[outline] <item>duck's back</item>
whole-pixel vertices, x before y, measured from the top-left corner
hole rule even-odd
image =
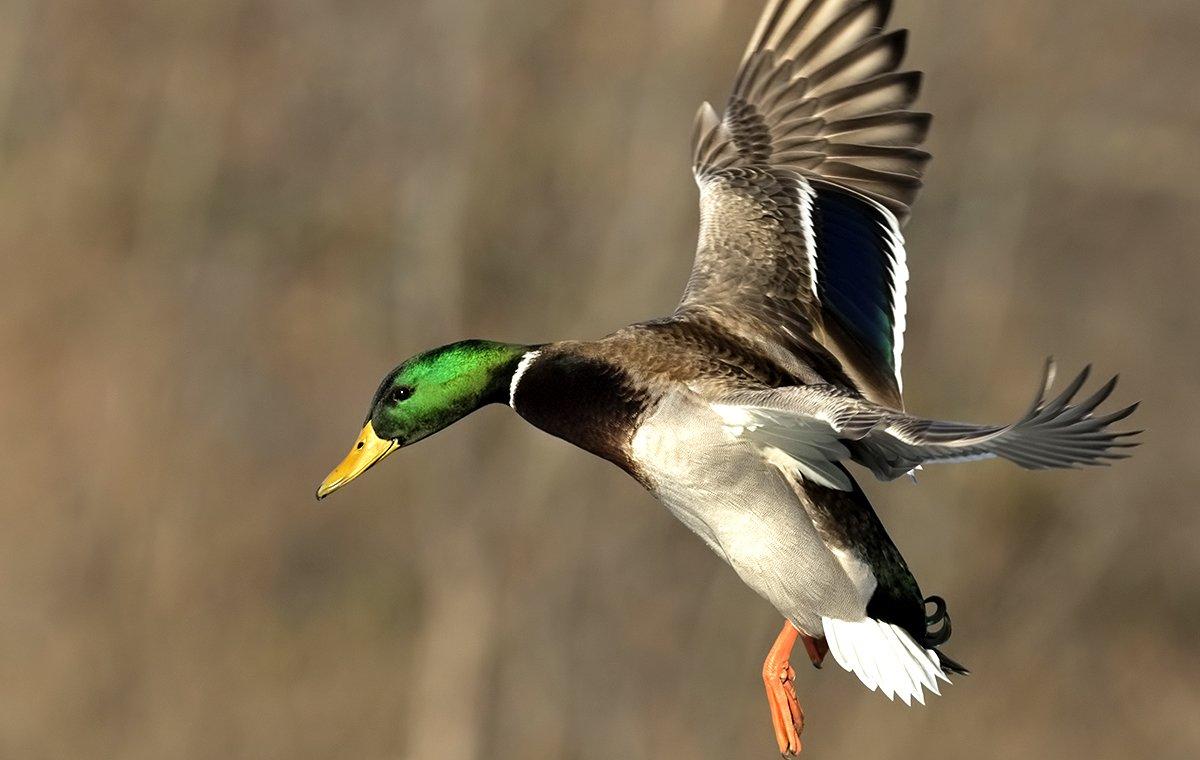
[[[670,318],[631,325],[599,340],[556,342],[531,352],[514,379],[510,401],[514,409],[531,424],[621,466],[635,476],[640,475],[631,455],[632,439],[638,428],[664,397],[681,389],[712,399],[736,389],[770,388],[828,382],[850,384],[831,355],[816,355],[810,359],[776,352],[768,345],[754,346],[723,331],[718,324]]]

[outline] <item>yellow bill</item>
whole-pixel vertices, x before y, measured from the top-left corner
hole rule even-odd
[[[398,442],[379,438],[376,434],[370,421],[364,427],[354,446],[345,458],[327,477],[316,491],[316,499],[322,499],[353,480],[375,464],[400,447]]]

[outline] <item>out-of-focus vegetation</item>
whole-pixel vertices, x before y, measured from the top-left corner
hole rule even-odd
[[[0,16],[0,757],[25,758],[771,758],[775,750],[757,670],[777,628],[777,615],[624,474],[492,408],[398,456],[318,507],[311,491],[352,441],[379,375],[412,352],[470,335],[527,342],[594,335],[670,310],[689,270],[697,217],[687,141],[696,106],[723,99],[760,3],[725,0],[154,0],[3,0]],[[924,709],[890,704],[835,667],[799,673],[814,758],[1184,758],[1200,753],[1200,511],[1197,506],[1200,242],[1200,4],[1186,0],[902,0],[896,18],[913,29],[910,64],[928,73],[922,106],[936,113],[928,187],[907,230],[912,274],[905,378],[910,409],[951,418],[1005,421],[1024,408],[1048,352],[1068,371],[1088,361],[1125,378],[1117,400],[1146,400],[1134,423],[1150,430],[1136,458],[1111,469],[1035,475],[994,463],[928,470],[918,484],[868,485],[880,511],[926,589],[949,599],[956,635],[946,650],[975,670]]]

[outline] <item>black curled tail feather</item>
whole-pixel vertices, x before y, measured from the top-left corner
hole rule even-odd
[[[925,615],[926,631],[922,643],[928,648],[934,648],[943,644],[950,638],[952,630],[950,618],[945,601],[941,596],[928,596],[924,601],[924,605],[934,605],[933,613]]]
[[[923,600],[926,605],[933,605],[934,611],[925,615],[926,631],[923,640],[924,646],[937,652],[941,667],[945,671],[968,676],[969,672],[967,668],[936,649],[950,639],[952,631],[952,626],[946,603],[942,597],[934,595]]]

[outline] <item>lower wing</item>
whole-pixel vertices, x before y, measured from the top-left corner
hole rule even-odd
[[[1114,377],[1086,399],[1072,403],[1089,376],[1087,367],[1053,400],[1045,400],[1054,376],[1054,363],[1048,360],[1039,391],[1026,414],[1008,426],[990,426],[925,419],[889,409],[832,386],[807,386],[738,393],[714,402],[713,407],[735,435],[778,450],[797,462],[802,473],[828,471],[827,464],[847,458],[869,468],[879,479],[892,480],[927,463],[970,461],[1000,457],[1027,469],[1068,468],[1102,464],[1129,456],[1122,452],[1139,444],[1129,439],[1142,431],[1112,432],[1110,426],[1134,413],[1137,403],[1107,414],[1096,414],[1098,407],[1110,396],[1118,380]]]

